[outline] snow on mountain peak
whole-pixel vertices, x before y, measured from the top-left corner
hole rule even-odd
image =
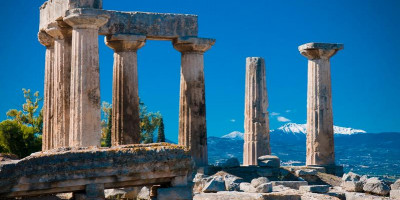
[[[282,131],[286,133],[301,133],[305,134],[306,132],[306,124],[304,124],[288,123],[278,128],[278,130]]]
[[[334,126],[334,133],[337,134],[349,135],[353,134],[362,133],[366,133],[366,131],[359,129],[348,128],[344,127]]]
[[[306,124],[287,123],[277,129],[285,133],[294,133],[292,134],[299,133],[306,134]],[[334,134],[348,135],[360,133],[366,133],[366,131],[360,129],[356,129],[344,127],[334,126]]]
[[[281,132],[289,134],[306,134],[306,124],[287,123],[280,127],[276,130],[271,130],[271,132]],[[366,131],[360,129],[356,129],[344,127],[334,126],[334,134],[343,135],[349,135],[361,133],[366,133]],[[221,137],[222,138],[232,139],[237,140],[243,140],[244,138],[244,133],[242,133],[238,131],[234,131],[230,133]]]
[[[222,138],[234,139],[239,140],[243,140],[244,138],[244,133],[242,133],[238,131],[234,131],[230,133],[221,137]]]

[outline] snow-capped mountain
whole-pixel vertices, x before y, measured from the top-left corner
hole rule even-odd
[[[306,124],[305,124],[288,123],[284,125],[275,130],[270,130],[271,134],[283,134],[281,133],[290,134],[306,134]],[[334,134],[339,135],[350,135],[362,133],[366,133],[366,131],[360,129],[356,129],[344,127],[334,126]],[[237,140],[243,140],[245,134],[238,131],[235,131],[221,137],[222,138],[232,139]]]
[[[226,138],[238,140],[243,140],[244,138],[244,133],[242,133],[238,131],[234,131],[221,137],[222,138]]]
[[[306,134],[306,124],[287,123],[288,124],[286,124],[282,126],[277,129],[279,132],[288,133],[292,133],[294,134],[299,133]],[[347,135],[357,134],[362,133],[366,133],[366,131],[360,129],[356,129],[344,127],[334,126],[334,134]],[[274,130],[270,132],[278,132]]]

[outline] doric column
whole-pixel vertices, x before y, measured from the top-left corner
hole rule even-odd
[[[112,146],[127,144],[135,144],[140,143],[140,130],[139,125],[140,121],[139,114],[138,78],[137,71],[137,50],[143,46],[144,46],[146,37],[144,36],[130,35],[114,35],[105,37],[105,43],[114,50],[113,82],[112,113]]]
[[[204,78],[204,64],[203,53],[209,49],[215,43],[215,39],[193,38],[178,38],[173,43],[175,49],[181,52],[181,70],[180,93],[179,129],[179,144],[190,148],[192,156],[195,160],[196,166],[208,165],[207,146],[206,119],[205,91]]]
[[[68,146],[69,142],[69,123],[70,115],[69,117],[70,109],[70,88],[71,56],[71,52],[72,28],[70,27],[62,21],[58,21],[49,24],[45,32],[54,38],[54,85],[54,92],[53,96],[54,100],[54,116],[53,139],[54,143],[53,148]]]
[[[64,20],[67,24],[73,27],[72,34],[72,46],[71,69],[70,120],[70,125],[69,146],[100,146],[101,133],[100,90],[99,64],[98,45],[98,29],[107,22],[109,17],[105,15],[101,15],[99,10],[91,9],[76,9],[68,11]]]
[[[257,57],[248,57],[246,60],[246,72],[245,95],[245,121],[244,125],[245,131],[244,138],[243,161],[243,166],[256,165],[258,157],[265,155],[270,155],[271,152],[269,142],[269,121],[267,109],[268,107],[268,101],[266,85],[265,63],[263,58]]]
[[[315,165],[322,166],[328,166],[335,165],[334,138],[331,93],[331,88],[330,57],[343,48],[343,44],[315,43],[308,43],[303,45],[299,46],[299,50],[302,55],[308,58],[308,83],[307,106],[307,152],[306,165],[311,166]]]
[[[44,94],[43,117],[43,126],[42,131],[43,129],[42,138],[42,151],[48,150],[52,148],[52,129],[53,119],[52,121],[53,114],[52,110],[53,98],[52,99],[53,93],[53,66],[54,60],[53,62],[54,52],[54,39],[42,30],[38,35],[39,42],[46,47],[45,62],[45,67],[44,90]]]

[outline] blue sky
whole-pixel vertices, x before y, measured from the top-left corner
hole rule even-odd
[[[310,0],[266,1],[197,1],[191,0],[161,1],[104,0],[103,9],[116,10],[195,14],[199,16],[199,37],[216,38],[216,45],[205,54],[205,66],[207,126],[209,136],[220,136],[236,130],[243,131],[244,105],[245,57],[262,56],[266,61],[267,83],[269,102],[269,113],[278,114],[270,117],[270,128],[274,129],[285,123],[278,121],[278,115],[296,123],[306,123],[307,60],[298,53],[297,46],[309,42],[333,42],[344,43],[345,48],[331,59],[334,121],[335,125],[357,128],[372,132],[400,131],[400,68],[399,64],[400,48],[400,1],[357,0],[351,1],[340,0],[330,1]],[[0,49],[0,120],[6,119],[5,113],[8,109],[17,108],[24,102],[21,88],[30,88],[43,94],[44,63],[45,49],[37,40],[39,9],[44,0],[15,0],[11,1],[0,1],[2,23],[0,27],[1,44]],[[139,95],[151,111],[160,111],[164,117],[167,138],[177,140],[178,130],[180,53],[175,51],[169,41],[148,41],[138,53]],[[99,37],[100,50],[101,100],[111,102],[113,53],[103,42],[103,36]]]

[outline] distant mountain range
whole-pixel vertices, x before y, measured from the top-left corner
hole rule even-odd
[[[366,133],[366,131],[352,128],[334,126],[336,163],[344,166],[345,172],[352,171],[362,174],[372,175],[385,177],[389,179],[400,178],[400,133]],[[270,131],[270,143],[272,154],[276,155],[281,159],[282,165],[305,165],[306,151],[306,124],[289,123]],[[234,131],[221,137],[209,137],[207,141],[208,145],[208,155],[210,164],[232,157],[237,157],[241,162],[243,155],[243,138],[244,134],[238,131]]]
[[[282,134],[280,135],[289,134],[300,134],[305,135],[306,133],[306,124],[305,124],[288,123],[284,125],[275,130],[271,130],[269,134],[274,135]],[[357,134],[366,133],[366,131],[359,129],[348,128],[344,127],[334,126],[334,134],[339,135],[350,135]],[[234,131],[221,137],[222,138],[230,139],[243,140],[244,138],[244,133],[242,133],[238,131]]]

